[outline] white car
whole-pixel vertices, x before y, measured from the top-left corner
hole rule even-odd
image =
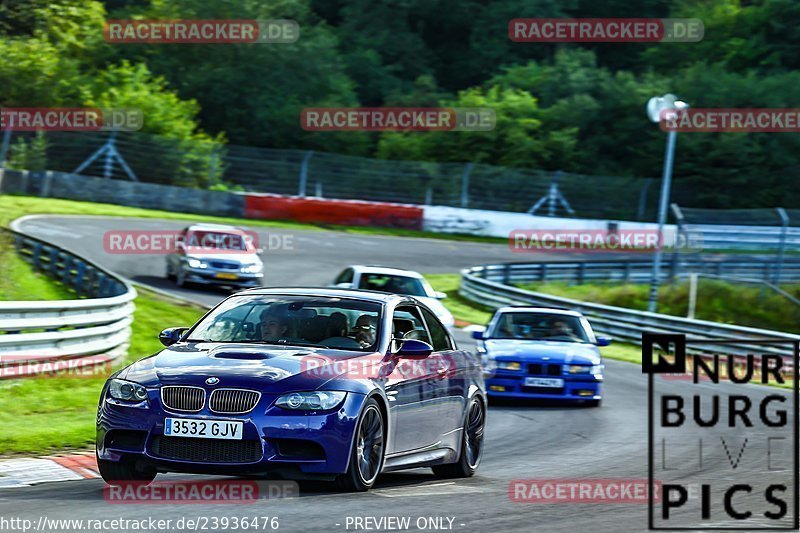
[[[353,265],[343,270],[335,279],[332,285],[336,287],[372,290],[412,296],[419,300],[427,306],[447,328],[452,329],[454,325],[454,319],[452,315],[440,301],[447,297],[446,293],[434,291],[428,281],[418,272],[402,269],[377,266]]]

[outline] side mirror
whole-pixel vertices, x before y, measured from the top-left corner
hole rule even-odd
[[[433,348],[429,343],[415,339],[404,339],[395,355],[401,358],[412,359],[423,359],[432,354]]]
[[[597,337],[596,340],[597,340],[596,345],[600,347],[608,346],[612,343],[612,339],[607,337]]]
[[[484,337],[485,331],[477,330],[478,331],[472,331],[470,336],[474,339],[479,340],[484,340]]]
[[[447,298],[447,294],[443,292],[437,291],[436,291],[434,295],[436,299],[441,300],[445,299]]]
[[[165,346],[170,346],[178,342],[183,335],[189,328],[185,327],[171,327],[163,330],[159,335],[159,339],[161,343]]]

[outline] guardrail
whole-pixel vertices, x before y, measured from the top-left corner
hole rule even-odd
[[[798,227],[798,211],[794,209],[777,208],[733,209],[703,209],[682,207],[673,203],[671,209],[680,232],[696,235],[702,239],[703,246],[706,250],[715,249],[754,250],[783,253],[800,250],[800,227]]]
[[[459,294],[476,303],[493,308],[511,305],[525,305],[556,308],[565,308],[579,311],[587,317],[595,330],[600,333],[622,341],[641,344],[642,331],[661,333],[683,333],[691,338],[693,348],[702,353],[719,353],[722,349],[719,343],[704,344],[703,341],[728,341],[733,344],[724,344],[724,352],[737,356],[745,356],[751,353],[775,353],[789,358],[793,353],[793,342],[800,341],[800,335],[796,335],[735,325],[722,324],[703,320],[697,320],[586,302],[529,291],[509,286],[509,282],[530,281],[529,272],[542,268],[543,264],[534,265],[502,264],[478,266],[462,270]],[[786,342],[785,346],[765,346],[752,341],[766,339]],[[793,358],[785,361],[788,368],[793,364]]]
[[[74,300],[0,302],[0,378],[21,377],[60,369],[71,370],[106,364],[125,353],[130,338],[136,292],[129,283],[101,267],[62,248],[12,230],[0,235],[11,239],[18,254],[41,271],[76,291],[78,298]]]
[[[611,261],[585,260],[583,261],[570,261],[531,263],[510,263],[482,266],[481,277],[505,283],[516,282],[535,282],[566,281],[580,283],[595,281],[613,281],[631,283],[649,283],[652,275],[652,260],[629,260]],[[720,277],[731,276],[772,281],[777,267],[774,263],[751,258],[728,260],[718,258],[687,258],[676,253],[671,257],[666,257],[661,272],[661,281],[674,278],[684,272],[698,273]],[[787,260],[782,264],[781,281],[800,281],[800,260]]]

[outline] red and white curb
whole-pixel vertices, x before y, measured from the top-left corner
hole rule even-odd
[[[95,456],[93,452],[87,452],[78,454],[37,458],[28,458],[0,460],[0,489],[25,487],[43,483],[99,478]]]

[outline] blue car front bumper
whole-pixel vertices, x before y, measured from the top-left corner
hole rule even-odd
[[[346,472],[348,465],[356,422],[365,398],[362,394],[349,393],[340,407],[332,411],[314,412],[289,411],[272,405],[277,396],[264,394],[255,409],[244,415],[218,415],[205,410],[195,413],[183,413],[164,410],[159,402],[157,390],[148,390],[149,401],[137,406],[124,405],[114,400],[103,399],[98,411],[97,428],[97,451],[99,459],[111,461],[129,460],[140,461],[161,471],[215,474],[240,474],[267,475],[276,474],[280,477],[322,477]],[[242,440],[205,439],[163,436],[165,421],[167,417],[198,420],[235,420],[245,422]]]
[[[546,399],[562,401],[601,400],[601,384],[603,380],[602,375],[561,375],[556,377],[563,380],[563,387],[553,387],[528,386],[525,381],[525,377],[545,377],[526,375],[519,372],[499,371],[485,376],[486,388],[488,395],[494,397],[501,397],[517,399]],[[556,376],[545,376],[550,379]]]

